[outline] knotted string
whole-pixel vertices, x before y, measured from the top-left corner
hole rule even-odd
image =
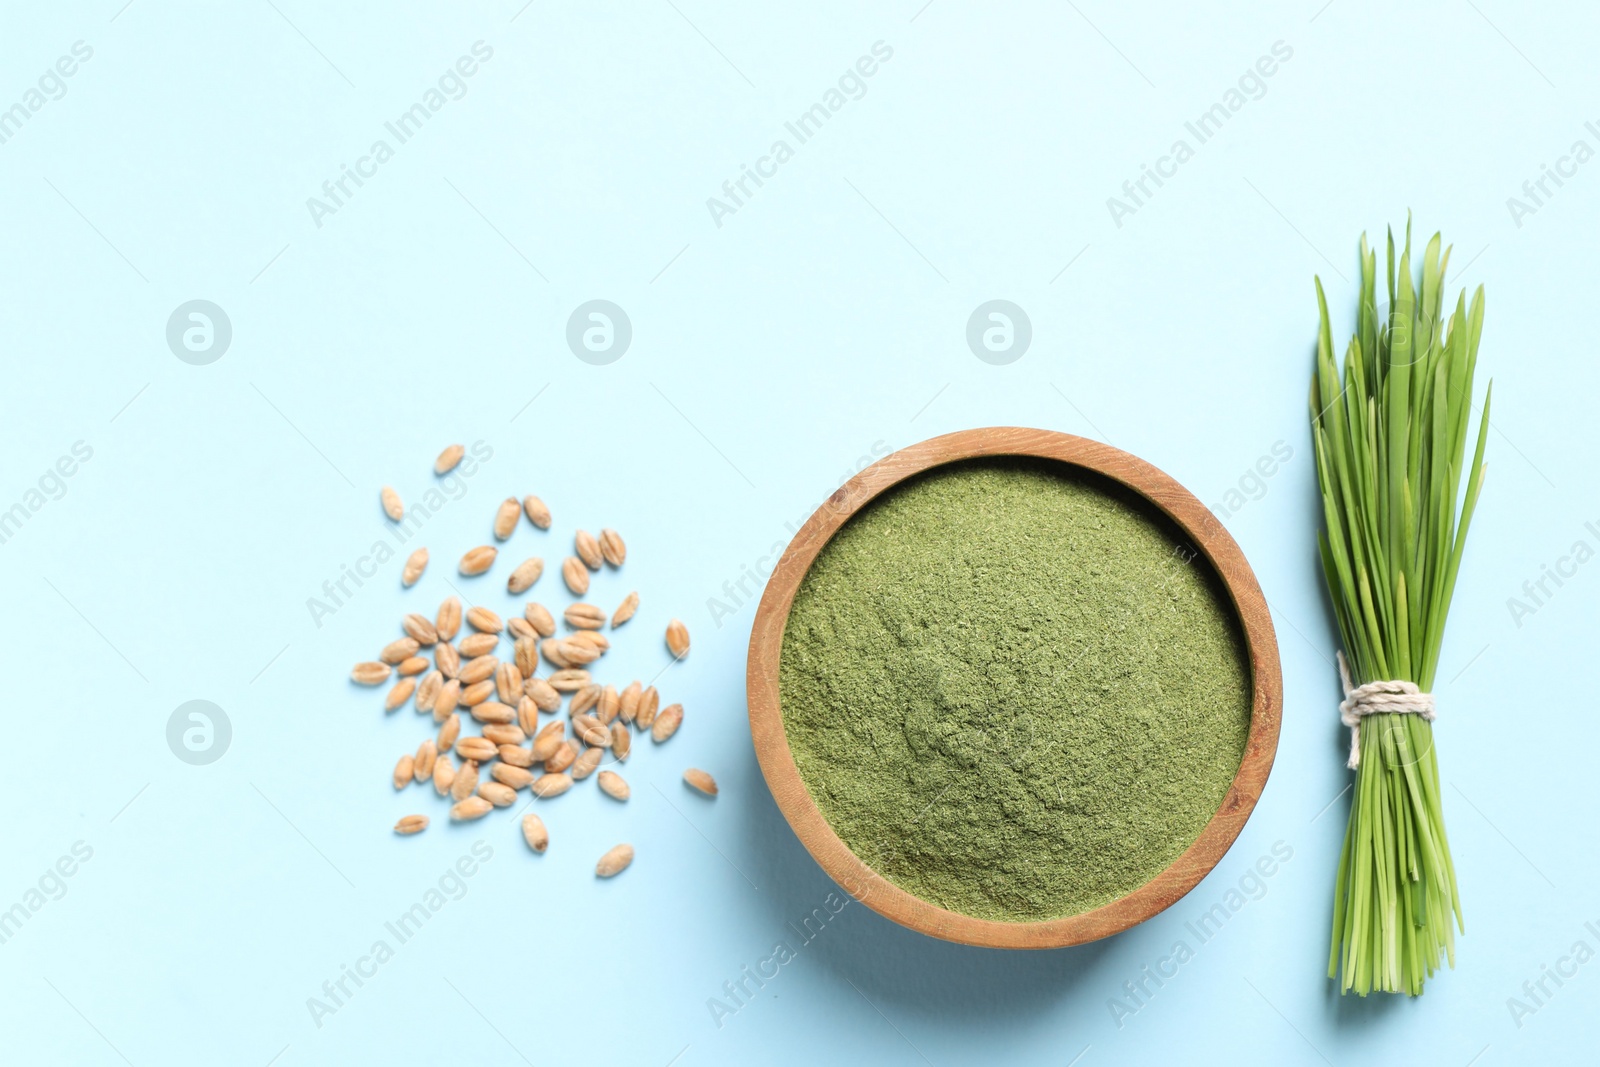
[[[1360,764],[1359,722],[1362,717],[1372,714],[1418,714],[1431,723],[1437,717],[1434,695],[1422,692],[1416,684],[1404,680],[1375,681],[1354,687],[1343,652],[1338,651],[1337,660],[1344,698],[1339,706],[1341,722],[1351,729],[1351,747],[1347,767],[1354,770]]]

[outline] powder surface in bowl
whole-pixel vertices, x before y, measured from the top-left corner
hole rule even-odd
[[[952,911],[1000,921],[1035,921],[1078,914],[1127,894],[1161,872],[1198,837],[1225,797],[1244,750],[1253,700],[1250,667],[1236,614],[1213,571],[1177,527],[1142,499],[1105,478],[1069,465],[1016,458],[950,463],[889,490],[843,526],[818,556],[799,588],[785,627],[780,666],[780,697],[785,733],[802,778],[825,818],[856,855],[902,889]]]

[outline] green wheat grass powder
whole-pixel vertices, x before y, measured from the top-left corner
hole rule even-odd
[[[1240,764],[1250,720],[1251,674],[1236,615],[1214,573],[1172,523],[1135,495],[1097,475],[1056,462],[1004,459],[949,464],[891,489],[846,523],[819,555],[799,588],[786,626],[779,669],[784,728],[802,778],[826,819],[852,851],[900,888],[950,910],[995,921],[1038,921],[1095,909],[1147,883],[1195,840],[1218,808]]]

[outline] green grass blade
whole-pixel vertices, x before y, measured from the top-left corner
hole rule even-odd
[[[1317,279],[1318,338],[1310,395],[1314,447],[1324,523],[1317,550],[1344,648],[1357,682],[1394,678],[1413,680],[1426,692],[1432,686],[1465,542],[1482,488],[1491,395],[1486,395],[1470,463],[1465,455],[1484,309],[1481,285],[1469,303],[1462,291],[1447,318],[1444,288],[1451,252],[1436,232],[1413,260],[1409,214],[1402,245],[1391,230],[1386,241],[1387,317],[1380,316],[1376,254],[1363,235],[1355,328],[1339,366],[1326,293]],[[1460,894],[1446,833],[1431,724],[1415,715],[1385,714],[1365,718],[1357,732],[1360,757],[1335,885],[1328,973],[1344,992],[1420,992],[1444,961],[1454,966],[1456,933],[1465,929]]]

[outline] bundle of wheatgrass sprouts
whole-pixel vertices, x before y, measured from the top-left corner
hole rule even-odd
[[[1387,240],[1388,309],[1376,302],[1376,255],[1361,241],[1362,290],[1355,334],[1346,347],[1342,375],[1335,357],[1326,300],[1317,279],[1320,327],[1310,407],[1326,531],[1320,538],[1321,558],[1349,669],[1341,712],[1352,732],[1350,764],[1357,772],[1337,880],[1328,976],[1341,978],[1341,991],[1420,993],[1445,955],[1453,967],[1456,926],[1465,927],[1444,823],[1432,723],[1432,688],[1447,614],[1480,486],[1490,401],[1486,394],[1471,466],[1463,469],[1484,303],[1481,285],[1468,308],[1463,290],[1446,325],[1441,316],[1441,292],[1449,256],[1436,233],[1421,256],[1420,286],[1413,280],[1409,218],[1404,248],[1397,261],[1393,233]]]

